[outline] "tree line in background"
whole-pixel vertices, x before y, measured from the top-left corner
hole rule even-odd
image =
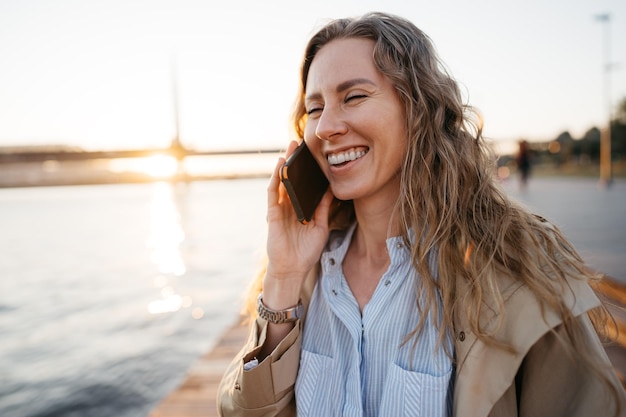
[[[587,166],[598,166],[600,160],[601,138],[601,130],[597,127],[592,127],[580,138],[573,138],[568,131],[559,134],[555,139],[545,142],[526,142],[529,149],[531,165],[549,165],[557,168],[564,165]],[[620,166],[626,163],[626,96],[619,104],[616,111],[611,120],[611,151],[612,161]],[[502,156],[499,161],[499,166],[514,166],[520,154]]]

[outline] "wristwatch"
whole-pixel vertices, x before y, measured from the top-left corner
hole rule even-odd
[[[263,302],[262,292],[257,299],[257,310],[259,317],[264,319],[273,324],[279,324],[293,322],[303,317],[304,308],[300,300],[296,306],[287,309],[276,311],[265,306]]]

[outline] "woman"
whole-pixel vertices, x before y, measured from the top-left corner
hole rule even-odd
[[[411,23],[399,17],[376,13],[357,18],[332,21],[313,36],[306,49],[294,119],[296,133],[308,145],[331,185],[308,225],[298,223],[278,174],[285,159],[279,160],[268,188],[268,262],[254,293],[258,313],[247,343],[223,377],[217,406],[223,416],[411,416],[587,416],[622,415],[624,394],[601,345],[591,320],[600,328],[606,316],[587,281],[597,279],[587,272],[581,259],[555,226],[509,201],[493,179],[493,159],[461,98],[456,84],[444,70],[429,39]],[[290,155],[297,145],[292,142],[286,154]]]

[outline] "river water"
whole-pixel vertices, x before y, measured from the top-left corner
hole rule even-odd
[[[267,179],[247,179],[173,184],[168,183],[0,189],[0,401],[0,417],[78,416],[83,417],[135,417],[147,415],[157,402],[178,385],[192,362],[211,347],[234,321],[241,306],[245,288],[259,265],[265,238],[265,194]]]

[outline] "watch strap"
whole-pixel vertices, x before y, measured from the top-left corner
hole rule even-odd
[[[262,296],[263,296],[262,292],[257,299],[257,312],[260,318],[264,319],[273,324],[279,324],[293,322],[303,317],[304,309],[303,305],[300,300],[296,306],[282,310],[273,310],[264,305]]]

